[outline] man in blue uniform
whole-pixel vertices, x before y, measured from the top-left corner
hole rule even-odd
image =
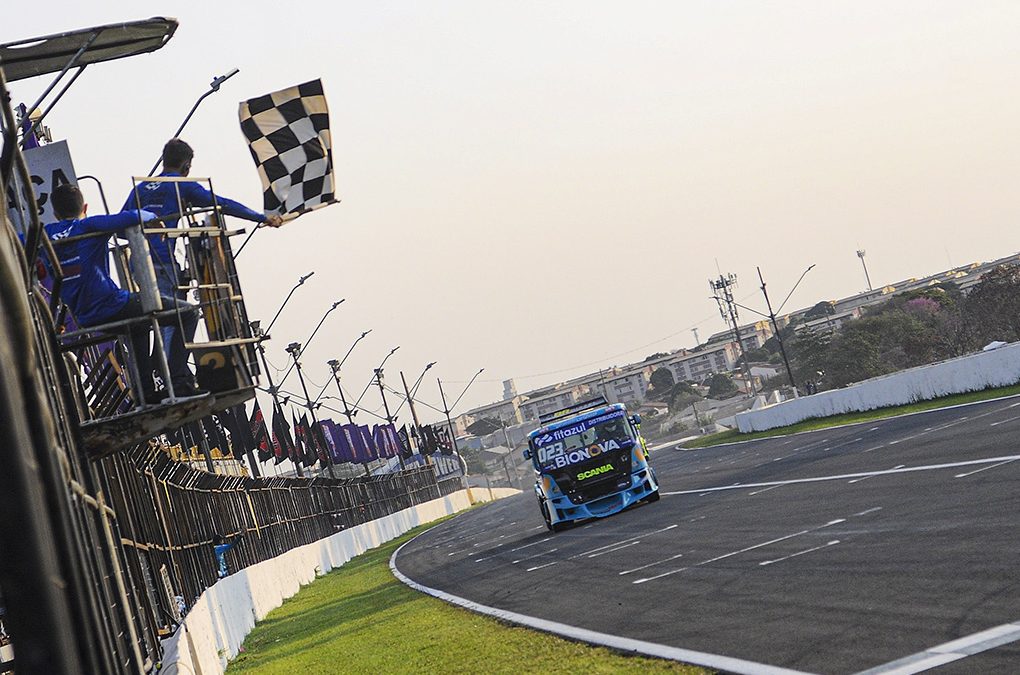
[[[139,296],[117,286],[110,276],[108,245],[110,237],[130,226],[156,219],[156,215],[148,211],[131,210],[108,216],[86,217],[86,206],[81,192],[76,186],[65,184],[55,188],[51,196],[54,213],[59,220],[44,227],[51,240],[64,274],[60,298],[70,309],[79,325],[85,327],[145,316]],[[149,350],[149,325],[141,322],[129,327],[133,354],[142,382],[146,403],[154,403],[156,393],[151,377],[153,370]],[[167,361],[172,371],[187,373],[178,381],[174,380],[176,395],[193,395],[197,390],[187,364],[188,353],[180,336],[167,344]],[[197,324],[197,308],[173,297],[165,296],[162,300],[164,309],[182,308],[181,318],[185,331],[193,335]],[[96,236],[62,244],[61,239],[92,233]],[[174,322],[175,318],[167,318],[166,323]]]
[[[152,212],[163,218],[162,226],[166,228],[177,228],[179,224],[180,206],[211,207],[215,202],[224,214],[277,228],[283,223],[279,215],[266,216],[251,209],[240,203],[212,193],[196,182],[163,182],[153,181],[140,184],[128,197],[122,210],[141,208]],[[174,257],[176,238],[155,234],[149,236],[149,245],[153,259],[160,291],[164,295],[177,296],[181,270]],[[160,177],[188,177],[195,151],[181,139],[173,138],[165,144],[162,155],[164,169]],[[183,204],[178,204],[178,193]]]
[[[181,206],[212,207],[215,202],[225,214],[276,228],[283,224],[279,215],[266,216],[251,209],[238,202],[213,194],[195,181],[169,182],[150,181],[137,186],[127,198],[122,210],[143,209],[152,212],[163,219],[161,225],[166,228],[178,228]],[[148,237],[150,250],[153,260],[160,295],[186,300],[187,293],[179,288],[186,285],[183,273],[175,258],[174,253],[177,238],[154,234]],[[195,151],[182,139],[174,138],[165,144],[162,155],[163,171],[161,177],[188,177]],[[186,379],[190,375],[185,364],[171,365],[171,376],[173,381]],[[175,339],[176,328],[171,326],[163,329],[163,342],[168,343]],[[194,339],[194,329],[184,337],[188,342]]]

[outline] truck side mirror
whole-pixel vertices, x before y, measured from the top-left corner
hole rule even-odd
[[[532,455],[531,449],[526,447],[523,451],[523,457],[526,459],[531,459]]]

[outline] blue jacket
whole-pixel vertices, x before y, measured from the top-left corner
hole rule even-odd
[[[117,286],[110,276],[109,264],[108,241],[114,233],[139,222],[140,214],[132,210],[109,216],[103,215],[79,219],[65,220],[46,225],[45,229],[52,242],[64,275],[61,298],[70,308],[80,326],[88,326],[102,323],[121,310],[130,297],[130,293]],[[106,236],[98,236],[61,245],[60,239],[89,233],[106,233]],[[153,217],[143,215],[144,220]]]
[[[190,181],[177,183],[153,181],[139,184],[137,190],[141,208],[155,213],[161,217],[179,215],[177,196],[178,188],[183,206],[210,207],[214,204],[214,195],[196,182]],[[235,201],[216,195],[215,200],[225,214],[251,221],[260,223],[266,220],[265,216]],[[174,261],[173,252],[176,239],[159,235],[148,235],[149,245],[152,256],[156,261],[166,264]],[[123,206],[125,210],[139,208],[139,202],[136,198],[136,190],[132,190]],[[178,228],[179,217],[163,221],[163,225],[168,228]],[[178,172],[164,171],[160,177],[179,177]]]

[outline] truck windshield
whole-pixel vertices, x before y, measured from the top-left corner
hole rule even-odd
[[[609,440],[613,440],[622,445],[625,441],[630,440],[629,427],[626,423],[621,413],[619,417],[599,423],[595,426],[564,437],[565,450],[573,450],[583,448],[595,444],[603,444]]]
[[[543,470],[564,467],[593,457],[608,451],[625,447],[634,442],[630,426],[627,422],[624,411],[614,411],[598,417],[578,422],[536,437],[533,441],[537,465]]]

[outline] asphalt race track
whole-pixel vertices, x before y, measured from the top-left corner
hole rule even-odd
[[[474,510],[435,527],[403,547],[394,560],[399,571],[417,583],[484,605],[585,629],[750,662],[736,671],[761,672],[767,666],[818,673],[917,672],[934,666],[939,673],[1020,673],[1020,398],[1010,398],[870,423],[693,451],[660,448],[651,457],[661,484],[662,500],[555,534],[544,528],[534,495],[529,492]]]

